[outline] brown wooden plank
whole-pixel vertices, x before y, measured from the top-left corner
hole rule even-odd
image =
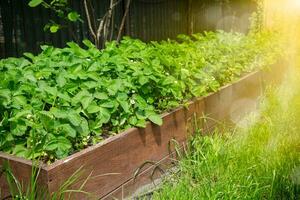
[[[96,147],[92,147],[60,162],[56,163],[48,168],[49,182],[49,187],[50,191],[55,191],[62,182],[74,173],[80,166],[84,165],[87,173],[93,172],[93,176],[114,173],[119,173],[116,175],[111,175],[94,178],[88,182],[85,188],[86,192],[93,192],[98,196],[102,196],[128,180],[133,176],[135,170],[147,160],[153,161],[157,162],[170,153],[168,148],[171,138],[180,141],[186,141],[186,135],[184,111],[182,107],[166,115],[163,119],[164,122],[162,126],[158,126],[148,122],[146,129],[141,129],[133,128],[115,137],[108,142]]]
[[[28,185],[28,181],[29,181],[32,174],[32,162],[24,159],[9,155],[5,153],[0,152],[0,162],[1,170],[4,163],[7,162],[13,173],[13,174],[21,184],[26,185],[24,186]],[[5,175],[3,173],[0,179],[0,197],[1,199],[6,197],[11,194],[9,194],[9,189],[7,184]],[[38,177],[39,182],[39,186],[44,189],[47,190],[47,172],[42,167],[39,172],[39,179]],[[25,186],[24,190],[28,189]]]

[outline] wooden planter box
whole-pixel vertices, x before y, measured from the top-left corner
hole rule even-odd
[[[157,170],[153,172],[156,167],[149,165],[144,166],[137,177],[133,179],[135,171],[146,161],[152,161],[163,167],[168,167],[171,162],[169,158],[171,152],[174,151],[175,142],[170,142],[176,140],[180,147],[184,144],[195,128],[200,128],[206,133],[217,124],[217,121],[230,120],[233,114],[242,113],[248,107],[247,103],[255,102],[261,94],[264,77],[264,73],[257,71],[249,74],[237,81],[229,85],[224,86],[220,90],[205,97],[196,99],[192,101],[188,104],[188,108],[180,107],[168,113],[163,114],[163,126],[158,126],[148,122],[146,128],[131,128],[94,146],[90,147],[61,160],[57,161],[50,165],[42,165],[39,178],[40,184],[44,186],[50,193],[57,190],[60,185],[82,166],[84,167],[84,176],[88,176],[92,172],[92,177],[87,183],[84,190],[93,194],[98,198],[105,199],[122,199],[130,195],[140,187],[140,186],[151,182],[150,176],[159,177]],[[4,153],[0,153],[0,165],[4,160],[8,160],[16,176],[25,182],[29,178],[32,166],[30,161],[10,155]],[[7,193],[7,186],[3,177],[0,178],[1,195],[2,199]],[[215,120],[199,120],[196,127],[193,119],[198,119],[204,115],[212,118]],[[76,194],[71,199],[88,199],[84,195]],[[237,102],[245,100],[243,106],[238,106]]]

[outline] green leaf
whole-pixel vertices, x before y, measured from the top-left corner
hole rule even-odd
[[[136,122],[135,126],[143,128],[146,128],[146,121],[142,119],[140,119]]]
[[[7,101],[11,101],[11,91],[8,89],[0,89],[0,99],[3,98],[5,98]]]
[[[84,57],[88,57],[89,55],[87,51],[83,49],[77,44],[74,42],[68,42],[67,45],[73,50],[76,55]]]
[[[115,106],[113,102],[109,101],[111,102],[106,102],[101,104],[101,107],[106,108],[114,108],[114,106]]]
[[[117,100],[120,101],[126,101],[128,99],[128,95],[125,93],[118,93]]]
[[[95,48],[95,46],[90,40],[86,39],[85,39],[82,41],[84,45],[85,44],[88,48]]]
[[[70,112],[68,113],[68,117],[69,121],[73,124],[71,125],[78,126],[79,126],[81,122],[82,119],[81,119],[80,115],[74,112]]]
[[[101,108],[99,114],[100,115],[96,118],[100,119],[100,122],[103,123],[107,123],[110,119],[111,115],[108,109],[104,108]]]
[[[93,97],[91,96],[85,96],[87,97],[83,97],[80,102],[81,102],[81,104],[83,108],[83,109],[87,109],[87,108],[91,103],[93,101]]]
[[[149,80],[146,76],[140,76],[139,79],[139,83],[142,85],[146,84]]]
[[[21,95],[16,95],[18,96],[14,96],[12,99],[12,104],[15,108],[16,107],[20,108],[21,106],[25,106],[27,105],[27,101],[26,97]]]
[[[66,83],[67,82],[65,77],[65,73],[60,72],[56,79],[56,81],[59,86],[59,87],[63,87]]]
[[[83,118],[80,125],[81,129],[81,135],[84,136],[88,136],[89,132],[90,134],[89,126],[87,120]]]
[[[36,82],[37,81],[34,75],[33,71],[29,70],[29,71],[24,72],[24,78],[25,78],[30,81],[32,82]]]
[[[20,145],[16,145],[13,150],[13,154],[20,157],[27,158],[28,154],[28,150],[24,145],[18,144]]]
[[[56,139],[54,140],[52,140],[45,145],[44,149],[48,151],[52,151],[58,148],[58,143]]]
[[[41,111],[39,112],[42,116],[43,115],[51,119],[53,119],[53,114],[49,111]]]
[[[42,91],[55,97],[56,95],[57,97],[57,93],[58,91],[56,87],[50,87],[47,83],[43,81],[39,81],[38,84],[39,84],[38,88]]]
[[[126,113],[127,113],[131,112],[129,110],[129,103],[126,101],[118,101],[120,105]]]
[[[57,96],[58,91],[56,87],[49,87],[49,86],[45,88],[47,93],[52,95],[53,96]]]
[[[71,99],[67,93],[64,93],[58,92],[57,96],[63,100],[67,102],[64,103],[68,102],[71,102]]]
[[[26,52],[22,54],[24,55],[24,56],[32,60],[36,59],[35,58],[35,57],[32,53]]]
[[[166,79],[164,79],[162,84],[165,86],[169,85],[174,84],[174,82],[177,80],[173,77],[169,76],[170,77],[166,77]]]
[[[22,136],[26,133],[27,127],[25,123],[25,122],[18,120],[20,121],[12,122],[11,125],[12,125],[11,129],[11,133],[16,136]]]
[[[80,16],[77,12],[73,11],[67,14],[69,15],[67,16],[70,21],[74,22],[78,20],[79,20]]]
[[[128,100],[128,95],[125,93],[119,93],[117,97],[117,100],[120,105],[126,113],[129,113],[130,112],[129,107],[130,109],[130,104]]]
[[[148,119],[154,123],[160,126],[164,123],[163,122],[161,116],[156,114],[150,114],[152,115],[148,116]]]
[[[144,120],[147,118],[147,117],[144,111],[142,110],[138,110],[135,112],[137,119]]]
[[[87,112],[90,114],[96,113],[100,111],[101,109],[101,107],[100,107],[95,103],[90,105],[87,107]]]
[[[60,135],[57,139],[58,147],[60,149],[65,149],[63,150],[71,148],[72,146],[71,142],[66,138],[61,136]]]
[[[80,102],[83,108],[86,109],[93,100],[93,95],[88,92],[87,90],[84,90],[80,92],[75,95],[72,100],[72,104],[75,105]]]
[[[137,103],[141,109],[146,109],[148,105],[144,98],[138,95],[137,96],[136,94],[135,99]]]
[[[76,130],[72,128],[69,124],[61,124],[63,125],[59,125],[57,128],[63,132],[67,134],[67,136],[74,138],[76,137]]]
[[[116,79],[112,81],[107,89],[108,93],[110,94],[108,95],[114,96],[122,87],[122,83],[121,79]]]
[[[32,111],[30,110],[23,110],[19,112],[17,112],[17,114],[13,117],[8,120],[11,121],[15,121],[22,117],[29,115],[33,114],[32,113]]]
[[[50,110],[50,113],[56,117],[57,118],[65,119],[68,118],[68,112],[57,108],[56,107],[52,107]]]
[[[94,97],[97,99],[103,100],[107,100],[109,98],[107,94],[106,93],[96,92],[95,94],[94,92]]]
[[[51,25],[49,30],[50,30],[51,33],[56,33],[60,28],[61,27],[57,24],[52,24],[54,25]]]
[[[99,85],[99,83],[95,81],[87,81],[84,83],[84,87],[85,86],[89,89],[97,88]]]
[[[35,7],[39,5],[44,1],[42,0],[32,0],[27,4],[31,7]]]
[[[136,125],[138,121],[137,117],[133,116],[129,118],[129,123],[132,125]]]
[[[49,151],[53,151],[57,149],[60,149],[65,151],[66,150],[70,149],[72,146],[71,142],[66,138],[61,136],[60,136],[56,138],[50,138],[52,139],[48,142],[46,144],[44,148],[45,150]]]

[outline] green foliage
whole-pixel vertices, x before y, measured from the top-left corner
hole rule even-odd
[[[62,19],[64,23],[75,22],[82,22],[82,20],[78,12],[74,11],[69,5],[69,4],[68,0],[30,0],[28,4],[29,6],[33,8],[39,6],[41,6],[52,11],[54,13],[61,19]],[[44,26],[44,31],[50,31],[51,33],[55,33],[63,27],[66,26],[62,23],[63,24],[58,24],[58,23],[52,20]]]
[[[79,20],[80,19],[80,15],[76,12],[74,11],[70,12],[69,12],[67,16],[70,21],[75,22]]]
[[[44,1],[42,0],[32,0],[27,4],[31,7],[35,7],[39,5]]]
[[[256,4],[256,11],[252,13],[251,17],[250,18],[250,23],[251,21],[250,27],[250,31],[253,32],[259,32],[263,30],[265,23],[264,25],[265,14],[265,10],[264,6],[265,2],[264,0],[253,0]]]
[[[90,178],[91,174],[87,177],[83,177],[84,173],[81,167],[77,170],[65,181],[61,185],[57,191],[50,194],[44,187],[39,185],[38,183],[40,175],[40,168],[37,167],[38,163],[33,162],[34,166],[32,168],[31,174],[29,179],[27,183],[25,184],[18,179],[13,172],[8,162],[4,162],[2,166],[0,166],[0,177],[7,181],[6,182],[8,186],[9,191],[9,195],[2,199],[21,200],[35,200],[39,199],[56,200],[60,200],[71,199],[71,195],[77,195],[74,193],[80,193],[87,197],[92,197],[92,194],[86,192],[82,190],[82,189]],[[77,184],[78,189],[74,189],[74,184]],[[79,184],[80,180],[82,182]],[[1,188],[0,193],[1,195]]]
[[[94,144],[108,137],[131,127],[145,127],[147,119],[158,125],[162,124],[160,113],[175,107],[194,97],[202,96],[216,90],[221,86],[234,80],[247,72],[266,66],[275,62],[279,49],[273,34],[267,33],[247,35],[220,32],[216,33],[210,32],[203,35],[197,34],[192,37],[180,36],[181,42],[172,41],[152,42],[147,44],[135,39],[124,38],[118,46],[115,42],[108,43],[105,49],[99,50],[89,41],[84,41],[86,49],[80,48],[76,43],[70,42],[67,47],[62,49],[49,46],[42,46],[42,53],[36,56],[25,52],[25,57],[0,60],[0,150],[5,152],[32,159],[39,158],[50,162],[67,156],[81,149]]]

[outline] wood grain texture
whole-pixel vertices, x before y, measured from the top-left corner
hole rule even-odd
[[[103,196],[128,180],[133,177],[135,170],[141,166],[146,160],[150,161],[157,162],[169,154],[169,142],[173,139],[180,143],[186,141],[187,135],[185,125],[184,109],[180,108],[164,116],[162,126],[158,126],[148,122],[145,129],[133,128],[117,136],[109,142],[108,142],[96,147],[91,147],[91,149],[78,153],[58,164],[54,163],[55,167],[50,167],[48,171],[49,183],[49,189],[51,192],[57,190],[59,185],[71,175],[80,166],[84,165],[84,168],[87,174],[92,172],[93,179],[88,182],[85,188],[85,191],[92,192],[99,197]],[[104,175],[106,174],[114,174],[112,175]]]
[[[7,163],[12,171],[14,175],[20,183],[24,185],[28,185],[28,180],[29,182],[32,172],[32,163],[31,161],[20,158],[3,153],[0,152],[0,165],[1,171],[4,164]],[[0,199],[2,199],[8,196],[9,194],[9,187],[8,187],[6,178],[4,172],[0,178]],[[48,178],[47,176],[47,172],[43,167],[43,165],[41,165],[41,168],[36,170],[39,170],[40,175],[38,180],[38,184],[41,185],[45,190],[49,189],[47,187]],[[25,190],[28,188],[22,188]]]

